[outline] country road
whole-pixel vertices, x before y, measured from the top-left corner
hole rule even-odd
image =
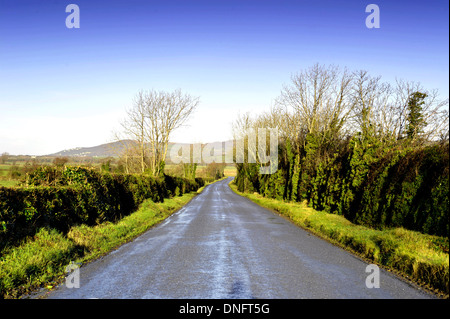
[[[428,294],[401,280],[389,273],[381,270],[380,288],[366,288],[366,263],[355,257],[348,252],[314,236],[273,213],[234,193],[229,187],[230,178],[207,186],[204,191],[179,211],[152,229],[107,255],[80,268],[80,288],[68,288],[63,285],[48,294],[47,298],[202,298],[238,298],[242,299],[253,298],[283,299],[298,298],[434,298]]]

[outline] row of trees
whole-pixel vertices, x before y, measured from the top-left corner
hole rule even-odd
[[[290,140],[298,154],[310,142],[314,141],[314,147],[326,158],[342,141],[358,134],[361,138],[379,141],[386,146],[393,145],[402,139],[419,146],[437,140],[449,140],[449,121],[448,100],[439,100],[438,90],[428,91],[420,83],[397,80],[395,84],[382,82],[380,76],[374,77],[369,75],[367,71],[351,72],[336,66],[324,66],[317,64],[293,76],[290,85],[285,85],[270,111],[254,116],[248,113],[239,115],[233,126],[233,134],[236,139],[243,138],[258,128],[277,128],[280,140]]]
[[[234,123],[233,132],[236,139],[244,139],[259,128],[275,128],[278,132],[278,171],[271,175],[259,175],[259,169],[265,163],[237,163],[236,183],[241,191],[257,191],[265,196],[297,201],[307,200],[311,206],[344,215],[352,221],[366,223],[375,226],[398,225],[436,234],[448,234],[448,189],[448,99],[440,100],[437,91],[426,90],[418,83],[398,80],[393,84],[381,81],[381,77],[370,76],[366,71],[353,72],[334,66],[322,66],[317,64],[291,77],[293,82],[285,86],[270,111],[253,116],[247,113],[239,116]]]

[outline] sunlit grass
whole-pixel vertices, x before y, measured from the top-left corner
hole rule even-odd
[[[66,266],[69,262],[70,258],[75,258],[79,252],[75,244],[63,235],[55,230],[50,230],[43,228],[36,235],[25,240],[23,244],[17,247],[6,249],[0,259],[0,292],[2,297],[9,298],[16,298],[22,293],[26,292],[45,283],[50,284],[48,283],[64,272]]]
[[[0,178],[0,187],[13,187],[17,186],[20,182],[19,180],[1,180]]]
[[[131,240],[157,224],[172,214],[192,199],[197,193],[193,192],[165,200],[161,203],[155,203],[150,200],[144,201],[138,210],[115,223],[108,222],[91,227],[85,225],[73,226],[66,235],[52,229],[40,229],[35,236],[27,238],[22,244],[15,247],[9,247],[2,251],[0,256],[0,298],[16,298],[38,287],[43,286],[50,289],[54,287],[55,283],[63,279],[65,274],[65,267],[72,261],[85,263],[94,259]]]

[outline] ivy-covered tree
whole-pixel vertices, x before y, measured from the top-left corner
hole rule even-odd
[[[186,178],[195,179],[197,166],[197,163],[185,163],[183,164],[184,172],[184,177]]]
[[[410,95],[408,103],[408,109],[406,133],[408,138],[412,139],[416,138],[419,133],[423,132],[423,130],[427,124],[423,117],[423,109],[424,101],[427,96],[427,94],[419,92],[415,92]]]

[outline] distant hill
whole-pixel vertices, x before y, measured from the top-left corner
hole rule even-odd
[[[113,142],[91,147],[80,147],[69,149],[64,150],[51,154],[45,155],[48,157],[117,157],[123,152],[125,147],[130,144],[136,142],[132,140],[120,140],[122,141]],[[208,143],[220,148],[221,142]],[[175,143],[169,143],[169,147],[167,155],[169,156],[171,148]]]
[[[136,143],[131,140],[123,140],[121,141],[103,144],[97,146],[89,147],[80,147],[69,149],[63,150],[56,153],[45,155],[51,157],[117,157],[124,149],[127,144],[132,143]]]

